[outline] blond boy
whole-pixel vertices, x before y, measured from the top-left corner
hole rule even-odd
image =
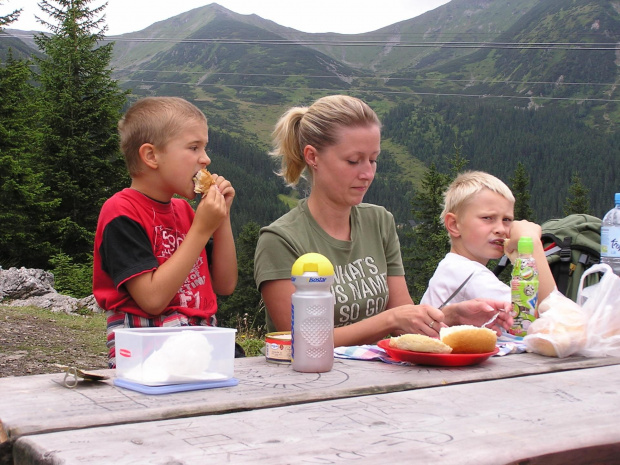
[[[505,301],[511,301],[510,287],[499,280],[487,266],[488,260],[500,258],[505,252],[508,256],[513,256],[520,236],[531,236],[534,241],[534,254],[539,270],[539,300],[543,299],[556,287],[546,259],[541,241],[541,229],[539,225],[528,221],[514,221],[514,196],[508,187],[499,179],[487,173],[478,171],[460,173],[444,194],[444,208],[440,216],[450,237],[451,250],[439,264],[420,303],[440,307],[463,283],[467,282],[452,299],[451,304],[477,298],[487,298]]]

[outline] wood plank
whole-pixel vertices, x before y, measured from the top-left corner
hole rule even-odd
[[[572,357],[564,359],[551,358],[533,354],[518,354],[502,357],[493,357],[480,365],[454,368],[393,365],[375,361],[336,360],[333,371],[321,374],[296,373],[290,366],[267,363],[262,356],[235,360],[235,377],[239,379],[239,386],[163,395],[147,395],[114,386],[111,380],[95,383],[80,383],[75,389],[68,389],[62,384],[64,374],[40,375],[0,379],[0,417],[9,438],[13,440],[23,435],[108,425],[205,415],[349,397],[423,388],[427,387],[523,376],[534,374],[619,364],[620,358],[595,358]],[[113,375],[113,371],[102,369],[101,373]]]
[[[616,463],[620,453],[620,433],[617,416],[620,406],[620,365],[439,387],[225,414],[27,436],[17,440],[14,451],[15,464],[63,464],[67,465],[113,463],[117,465],[131,464],[192,463],[312,464],[369,463],[506,464],[513,463],[546,464]]]

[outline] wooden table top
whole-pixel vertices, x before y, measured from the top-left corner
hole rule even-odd
[[[292,400],[277,407],[203,416],[137,423],[27,436],[18,439],[14,448],[15,464],[153,464],[172,463],[195,464],[245,463],[274,465],[291,463],[342,464],[412,463],[496,465],[521,462],[533,465],[616,463],[620,453],[620,430],[616,413],[620,410],[620,365],[520,376],[526,366],[541,366],[534,357],[516,355],[498,359],[473,370],[414,370],[392,367],[362,362],[364,369],[341,363],[331,382],[337,381],[337,373],[365,371],[368,379],[383,383],[404,373],[415,379],[470,378],[488,371],[503,371],[501,365],[510,365],[516,377],[461,384],[419,382],[430,386],[411,390],[299,404]],[[254,379],[254,386],[263,391],[291,392],[282,379],[272,380],[259,376]],[[304,391],[308,377],[297,378],[297,389]],[[328,391],[332,388],[326,384],[317,391]],[[251,380],[249,373],[240,369],[246,380]]]
[[[620,364],[620,357],[594,358],[572,357],[560,359],[525,353],[491,358],[479,365],[454,368],[394,365],[376,361],[336,359],[333,370],[322,374],[297,373],[290,366],[267,363],[262,356],[235,360],[235,376],[239,381],[238,386],[161,395],[148,395],[115,386],[111,379],[103,382],[81,382],[72,390],[63,385],[64,373],[21,377],[0,378],[0,416],[6,436],[12,440],[25,435],[109,425],[207,415],[393,392],[413,390],[429,387],[525,376],[529,375]],[[97,372],[114,376],[114,370],[102,370]]]

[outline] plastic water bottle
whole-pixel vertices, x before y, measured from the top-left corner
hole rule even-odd
[[[525,336],[530,324],[538,317],[537,308],[539,284],[538,272],[536,262],[533,256],[533,241],[531,237],[520,237],[517,248],[518,254],[517,259],[513,267],[511,283],[511,294],[513,310],[514,325],[510,328],[509,333],[517,336]]]
[[[330,290],[334,277],[334,268],[330,261],[321,254],[309,253],[298,258],[292,268],[292,281],[296,288],[292,296],[292,350],[291,359],[292,367],[295,371],[317,373],[330,371],[333,367],[334,355],[334,341],[333,337],[334,323],[334,308],[335,300]]]
[[[615,193],[615,200],[614,198],[615,207],[608,211],[602,220],[601,231],[601,263],[606,263],[611,267],[616,275],[620,276],[620,193]]]

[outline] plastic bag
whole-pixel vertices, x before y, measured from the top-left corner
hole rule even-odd
[[[586,345],[578,354],[589,357],[620,356],[620,279],[607,264],[599,264],[593,266],[583,274],[580,283],[577,303],[581,305],[588,319]],[[603,276],[599,282],[584,289],[583,286],[584,280],[588,275],[597,272],[602,272]]]
[[[586,343],[587,315],[580,306],[555,289],[552,293],[539,304],[538,309],[540,316],[528,327],[528,333],[523,339],[527,351],[537,353],[542,355],[563,358],[571,355],[583,349]]]

